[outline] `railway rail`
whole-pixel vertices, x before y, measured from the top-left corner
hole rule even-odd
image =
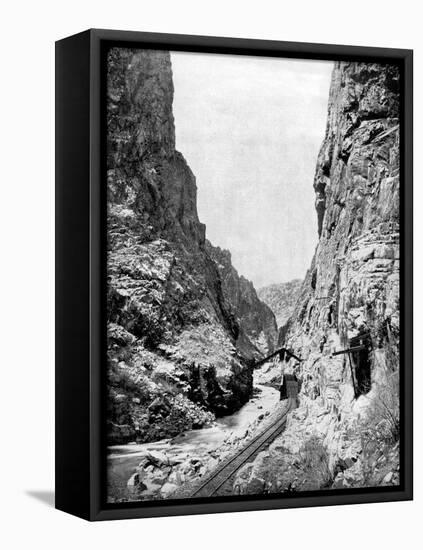
[[[216,469],[198,486],[192,491],[190,496],[195,498],[204,497],[209,497],[215,495],[240,468],[250,460],[256,453],[269,445],[285,428],[288,413],[297,406],[297,402],[296,397],[288,397],[286,406],[276,420],[269,425],[259,434],[250,441],[237,453],[223,462],[221,466]]]

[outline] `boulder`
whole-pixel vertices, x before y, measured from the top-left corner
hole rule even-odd
[[[163,497],[164,498],[168,498],[178,489],[178,485],[168,482],[167,482],[160,488],[160,493]]]
[[[391,484],[394,474],[394,472],[388,472],[384,477],[382,481],[382,482],[384,485],[388,485]]]
[[[159,468],[170,465],[169,464],[169,459],[167,455],[166,454],[159,451],[149,451],[145,456],[145,461],[150,464]]]
[[[140,477],[138,473],[134,473],[129,479],[127,483],[127,487],[131,489],[135,488],[136,487],[140,484]]]

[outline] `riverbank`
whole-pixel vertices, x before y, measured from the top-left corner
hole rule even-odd
[[[115,445],[108,448],[107,469],[109,502],[117,502],[135,500],[167,498],[184,484],[200,478],[223,460],[269,416],[279,401],[279,393],[275,388],[256,383],[253,396],[245,405],[235,413],[221,418],[208,428],[187,431],[173,438],[144,444]],[[260,380],[261,369],[255,374],[255,379]]]

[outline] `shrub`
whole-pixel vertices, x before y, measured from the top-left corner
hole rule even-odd
[[[161,393],[164,394],[177,395],[180,391],[177,381],[172,380],[168,377],[164,376],[161,374],[153,374],[152,379],[156,383],[160,384],[161,388]]]
[[[374,469],[379,458],[384,456],[389,472],[390,461],[395,462],[395,453],[393,458],[391,457],[392,451],[397,445],[395,444],[399,441],[400,433],[399,396],[399,378],[398,371],[387,375],[385,384],[377,388],[378,393],[374,398],[367,411],[365,420],[361,422],[361,441],[362,453],[361,462],[364,486],[380,485],[381,480]],[[391,470],[396,465],[393,464]]]
[[[306,472],[314,473],[313,474],[319,482],[320,487],[329,487],[332,481],[332,474],[329,465],[329,456],[321,438],[317,436],[311,436],[303,445],[299,452],[299,457],[301,468]]]
[[[294,454],[288,449],[283,447],[278,447],[273,450],[268,458],[263,460],[262,464],[258,471],[248,480],[247,484],[243,489],[243,493],[252,494],[259,492],[275,492],[279,493],[315,490],[330,487],[333,481],[333,476],[329,464],[329,456],[321,438],[315,435],[305,441],[298,453]],[[262,482],[262,490],[258,489],[256,481]]]
[[[387,326],[387,336],[385,344],[385,351],[386,363],[391,372],[396,372],[399,368],[399,338],[398,331],[391,327]]]
[[[364,434],[367,439],[377,441],[393,444],[399,440],[400,432],[399,388],[399,375],[397,371],[386,375],[386,383],[378,388],[378,392],[374,398],[367,412],[367,417],[364,427]]]

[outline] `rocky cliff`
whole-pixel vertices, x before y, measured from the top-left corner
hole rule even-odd
[[[250,492],[257,483],[265,490],[276,491],[365,486],[393,485],[399,483],[399,394],[398,389],[399,295],[399,72],[395,65],[337,62],[332,73],[326,133],[318,158],[314,183],[319,233],[319,243],[300,292],[296,310],[283,341],[304,359],[302,363],[288,362],[285,372],[295,372],[302,382],[299,408],[291,414],[286,432],[264,453],[238,476],[237,484],[242,492]],[[354,352],[336,355],[332,352],[356,347]]]
[[[252,363],[275,341],[275,323],[273,315],[258,299],[251,284],[239,277],[227,258],[223,265],[215,260],[223,253],[206,243],[204,226],[197,216],[195,178],[181,153],[175,150],[175,134],[172,110],[173,88],[170,52],[112,48],[108,54],[107,93],[108,297],[108,358],[109,404],[108,421],[110,442],[147,441],[178,433],[184,429],[203,426],[216,415],[228,413],[236,409],[250,397],[252,389]],[[260,314],[248,314],[249,305],[259,308]]]
[[[294,312],[296,303],[302,283],[301,279],[297,279],[284,283],[273,284],[260,288],[257,292],[259,299],[267,305],[272,310],[275,315],[278,327],[284,327]]]
[[[257,349],[263,355],[273,350],[278,340],[278,333],[275,315],[265,302],[260,299],[252,283],[238,273],[231,263],[231,255],[229,251],[214,247],[206,240],[207,252],[216,264],[222,284],[222,292],[240,326],[242,331],[238,339],[238,347],[248,354],[258,357]]]

